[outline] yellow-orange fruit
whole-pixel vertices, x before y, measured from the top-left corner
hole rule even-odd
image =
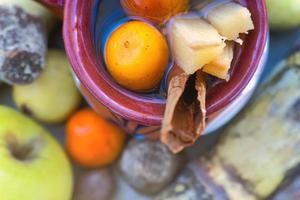
[[[135,16],[139,16],[156,23],[160,24],[165,22],[171,17],[179,13],[184,12],[188,10],[188,6],[189,0],[121,0],[121,2],[122,6],[127,13],[127,14]]]
[[[130,21],[121,26],[111,34],[106,44],[105,51],[105,59],[108,70],[117,83],[131,90],[142,92],[143,91],[149,91],[159,84],[168,65],[169,57],[169,49],[165,37],[153,26],[147,23],[140,21]]]

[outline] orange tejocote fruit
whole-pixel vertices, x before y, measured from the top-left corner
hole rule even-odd
[[[180,13],[187,11],[188,9],[189,0],[121,0],[121,4],[126,13],[133,16],[139,16],[144,18],[150,21],[160,24],[165,23],[168,19],[177,14]]]
[[[117,83],[131,90],[137,91],[139,92],[148,91],[156,87],[161,80],[168,65],[169,59],[169,51],[167,42],[164,36],[153,26],[145,22],[139,21],[129,21],[117,28],[109,37],[105,47],[105,60],[108,70]]]
[[[70,119],[67,124],[66,131],[66,147],[69,154],[74,161],[80,165],[84,167],[101,167],[112,163],[117,160],[123,149],[125,143],[126,137],[125,133],[120,129],[107,121],[90,109],[83,109],[73,115]]]

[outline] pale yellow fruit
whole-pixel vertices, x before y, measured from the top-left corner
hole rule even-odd
[[[70,200],[73,188],[73,177],[70,163],[66,155],[61,147],[53,137],[44,129],[30,119],[15,111],[10,108],[4,106],[0,106],[0,181],[0,200]]]
[[[222,54],[216,59],[210,63],[204,66],[203,71],[209,74],[217,77],[223,79],[227,79],[228,77],[228,72],[231,66],[232,61],[234,52],[233,53],[234,47],[234,46],[232,42],[230,43],[228,43],[226,47],[224,49]]]
[[[179,20],[180,24],[181,25],[177,26],[177,20],[174,20],[170,26],[169,38],[173,55],[176,63],[188,74],[192,74],[203,67],[205,65],[211,62],[219,56],[223,51],[225,44],[219,35],[215,33],[215,39],[212,37],[203,37],[203,33],[208,32],[212,32],[211,26],[207,25],[202,25],[206,22],[199,18],[200,19],[189,19]],[[181,30],[177,27],[184,27],[184,31]],[[196,22],[197,20],[199,24],[195,27]],[[205,38],[208,38],[206,42]],[[210,30],[203,30],[208,29]]]
[[[270,29],[278,31],[282,31],[300,27],[300,0],[266,0]]]
[[[248,33],[248,31],[253,30],[254,26],[253,22],[251,18],[251,14],[247,8],[241,5],[233,2],[231,3],[222,4],[214,8],[208,13],[207,18],[210,23],[216,28],[221,35],[225,37],[229,40],[235,40],[239,38],[239,34],[244,33]]]
[[[44,70],[40,77],[36,81],[31,84],[22,86],[14,86],[13,90],[13,94],[14,100],[17,106],[26,113],[31,115],[35,118],[41,121],[48,123],[56,123],[64,121],[77,107],[80,103],[81,97],[77,89],[70,70],[70,66],[67,58],[64,52],[60,50],[49,50],[46,59],[46,65]]]

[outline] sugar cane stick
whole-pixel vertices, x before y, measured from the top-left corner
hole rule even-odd
[[[300,163],[300,51],[291,56],[283,63],[282,67],[258,93],[253,102],[236,119],[236,121],[226,128],[215,150],[206,157],[189,168],[195,178],[194,183],[190,178],[188,184],[183,188],[180,180],[159,196],[156,200],[179,200],[183,199],[196,200],[212,199],[247,200],[255,200],[268,198],[286,182],[299,169]],[[201,186],[203,192],[200,194],[196,194]],[[175,191],[181,187],[180,193]]]
[[[53,24],[55,20],[52,15],[51,12],[36,2],[29,0],[0,0],[0,80],[10,84],[26,84],[34,81],[42,71],[44,64],[44,59],[47,48],[47,32]]]

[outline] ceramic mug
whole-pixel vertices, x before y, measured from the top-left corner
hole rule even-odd
[[[160,98],[152,97],[126,90],[118,85],[110,76],[106,70],[102,60],[97,53],[95,41],[93,37],[96,24],[95,20],[98,10],[99,0],[38,0],[55,11],[54,12],[63,17],[64,23],[63,31],[66,50],[79,87],[83,95],[90,105],[97,111],[126,130],[127,132],[145,136],[155,135],[159,132],[166,101]],[[267,21],[266,6],[264,0],[239,0],[238,2],[248,7],[252,14],[252,18],[255,26],[255,30],[250,32],[246,37],[243,45],[235,50],[235,58],[232,65],[232,75],[229,82],[221,81],[208,90],[207,97],[207,104],[208,126],[206,132],[212,132],[226,123],[239,112],[249,99],[257,83],[264,64],[267,53],[268,28]]]

